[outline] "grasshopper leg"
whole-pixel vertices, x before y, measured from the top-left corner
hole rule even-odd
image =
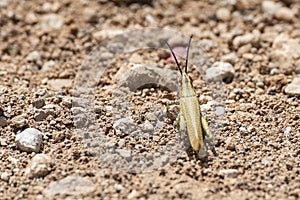
[[[215,156],[218,154],[216,152],[214,146],[212,142],[213,138],[211,131],[210,131],[208,123],[205,115],[201,113],[201,120],[202,128],[204,136],[204,142],[207,149],[207,143],[208,145],[212,151]]]

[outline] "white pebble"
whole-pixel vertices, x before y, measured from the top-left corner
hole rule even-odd
[[[20,149],[27,152],[39,152],[42,144],[42,133],[38,130],[34,128],[27,128],[22,132],[17,135],[15,140],[19,149]]]

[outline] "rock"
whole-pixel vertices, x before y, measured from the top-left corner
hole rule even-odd
[[[61,28],[64,23],[64,17],[60,15],[56,14],[47,14],[42,16],[41,21],[37,26],[45,31],[49,31],[56,30],[62,29]]]
[[[51,67],[55,66],[56,62],[52,60],[45,62],[42,67],[41,70],[44,72],[46,72],[50,70],[51,68]]]
[[[286,7],[282,7],[278,9],[275,14],[275,17],[280,20],[291,21],[295,18],[295,13],[290,9]]]
[[[298,37],[297,39],[291,38],[286,34],[281,34],[277,36],[273,42],[272,49],[270,55],[272,62],[276,63],[279,68],[285,73],[291,74],[295,67],[293,67],[296,63],[296,62],[300,57],[300,40]]]
[[[285,93],[291,96],[300,96],[300,76],[296,77],[290,84],[289,83],[285,89]]]
[[[273,15],[277,12],[276,11],[282,6],[278,3],[276,3],[273,1],[266,0],[268,1],[262,1],[262,9],[264,13],[267,13]]]
[[[224,177],[235,178],[237,177],[239,173],[237,169],[224,169],[219,171],[219,175]]]
[[[126,118],[122,118],[115,121],[113,125],[114,129],[120,130],[122,133],[123,134],[127,135],[136,130],[136,127],[132,119],[133,118],[127,117]]]
[[[43,107],[45,104],[45,100],[43,98],[39,98],[35,100],[34,100],[32,104],[35,108],[39,108],[38,109]]]
[[[54,112],[49,110],[42,110],[38,111],[34,116],[34,119],[37,121],[42,121],[48,117],[49,115],[53,115],[54,117]]]
[[[41,55],[38,51],[34,51],[30,53],[26,58],[27,61],[36,62],[41,60]]]
[[[130,159],[131,157],[131,151],[122,149],[116,149],[116,152],[122,157],[126,159]]]
[[[20,115],[19,115],[11,119],[13,120],[11,120],[12,126],[13,126],[17,128],[21,128],[27,125],[28,124],[27,117],[26,115],[22,114]]]
[[[178,84],[177,83],[177,77],[176,72],[175,72],[171,70],[159,68],[158,67],[154,65],[150,65],[134,64],[130,69],[126,71],[128,73],[124,74],[124,73],[119,77],[115,77],[115,78],[120,80],[118,83],[119,87],[128,87],[131,91],[135,91],[140,88],[142,88],[145,86],[154,85],[163,87],[168,89],[171,91],[177,91]]]
[[[36,154],[31,160],[25,171],[25,175],[31,178],[37,178],[44,177],[49,174],[52,169],[53,162],[49,156],[44,154]]]
[[[94,33],[93,34],[92,36],[98,41],[102,41],[106,39],[112,38],[120,34],[124,33],[124,31],[123,30],[113,29],[103,29],[105,30],[98,31]]]
[[[23,150],[21,151],[32,152],[39,152],[42,144],[42,133],[38,130],[34,128],[27,128],[22,132],[17,135],[15,140],[19,149]]]
[[[63,88],[71,88],[72,86],[72,80],[70,79],[54,79],[50,80],[47,82],[50,87],[54,90],[59,91],[63,90]]]
[[[221,60],[224,62],[228,62],[232,64],[233,65],[238,61],[238,57],[237,57],[236,53],[232,52],[234,53],[230,53],[226,55],[222,56]]]
[[[6,182],[9,181],[10,177],[9,173],[8,172],[5,172],[1,173],[1,177],[0,175],[1,180],[6,181]]]
[[[94,184],[87,178],[84,178],[76,175],[72,175],[57,181],[53,182],[49,184],[49,185],[45,190],[44,192],[45,196],[49,197],[53,197],[56,195],[82,195],[87,194],[92,192],[96,189]]]
[[[235,72],[233,67],[230,63],[224,62],[216,62],[211,66],[213,67],[208,68],[206,72],[206,77],[207,81],[222,81],[226,83],[230,83],[233,80],[234,76],[234,72]]]
[[[5,117],[4,116],[0,116],[0,127],[3,127],[7,125],[7,121]]]
[[[1,138],[0,136],[0,146],[7,146],[8,144],[7,145],[7,140],[5,138]]]
[[[229,10],[226,8],[220,8],[216,11],[216,15],[219,20],[225,21],[229,21],[231,18],[231,14],[230,10]]]
[[[254,43],[258,41],[260,36],[260,34],[256,31],[252,32],[254,33],[249,33],[244,35],[235,37],[233,40],[233,44],[236,49],[241,46],[248,44]]]

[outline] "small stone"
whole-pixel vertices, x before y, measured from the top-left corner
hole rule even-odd
[[[61,104],[66,107],[70,109],[72,106],[72,99],[70,98],[63,98],[62,103]]]
[[[44,72],[46,72],[50,70],[51,68],[51,67],[55,66],[56,62],[52,60],[45,62],[42,67],[41,70]]]
[[[38,51],[34,51],[30,53],[26,58],[27,61],[36,62],[41,60],[41,55]]]
[[[44,177],[49,174],[52,169],[52,167],[53,163],[51,158],[47,155],[43,154],[36,154],[31,160],[25,171],[25,175],[31,178],[37,178]]]
[[[120,191],[125,189],[123,185],[119,184],[115,184],[114,187],[117,191]]]
[[[42,144],[42,133],[38,130],[34,128],[27,128],[22,132],[17,135],[15,140],[19,149],[23,150],[21,151],[32,152],[39,152]]]
[[[128,200],[135,199],[138,197],[138,192],[135,190],[133,190],[128,194],[127,198]]]
[[[284,130],[284,135],[287,137],[289,137],[292,130],[292,127],[288,126],[289,127],[285,127]]]
[[[54,115],[53,112],[49,111],[40,110],[39,112],[34,115],[34,119],[37,121],[42,121],[48,117],[48,116],[52,114],[53,115]]]
[[[12,124],[12,126],[16,127],[17,128],[21,128],[27,125],[28,123],[26,115],[22,115],[24,114],[20,115],[19,115],[15,117],[11,120]]]
[[[241,36],[238,36],[234,38],[233,43],[234,47],[237,48],[244,45],[249,44],[255,39],[254,35],[251,33],[246,34]]]
[[[234,151],[235,149],[235,142],[232,137],[227,137],[227,138],[225,142],[225,148],[229,150]]]
[[[275,16],[278,19],[288,21],[292,21],[295,17],[295,16],[294,12],[290,9],[286,7],[282,7],[280,8],[276,11]]]
[[[47,14],[42,16],[41,21],[39,24],[37,24],[40,28],[46,31],[57,30],[61,29],[61,28],[64,23],[64,17],[57,14]]]
[[[206,72],[206,77],[207,81],[222,81],[226,83],[230,83],[233,80],[234,76],[234,72],[235,72],[233,67],[230,63],[224,62],[216,62],[211,66],[213,67],[208,68]]]
[[[35,108],[39,108],[38,109],[43,107],[45,104],[45,100],[43,98],[39,98],[35,100],[32,104]]]
[[[1,138],[0,136],[0,146],[7,146],[7,140],[5,138]]]
[[[154,130],[154,126],[148,121],[146,121],[143,127],[143,131],[146,132],[150,132]]]
[[[291,96],[300,96],[300,76],[296,77],[290,84],[289,83],[285,89],[285,93]]]
[[[8,172],[4,172],[2,173],[1,174],[1,178],[0,176],[1,180],[8,182],[6,181],[9,181],[10,176]]]
[[[130,159],[131,157],[131,152],[127,150],[120,149],[116,149],[116,152],[122,157],[126,159]]]
[[[3,127],[7,125],[7,121],[5,117],[4,116],[0,116],[0,127]]]
[[[237,57],[236,53],[232,53],[222,56],[221,60],[224,62],[228,62],[233,65],[238,61],[238,57]]]
[[[231,14],[230,10],[229,10],[226,8],[219,8],[216,13],[217,18],[220,20],[225,21],[229,21],[231,18]]]
[[[50,87],[54,90],[59,91],[63,90],[65,88],[71,88],[72,86],[72,80],[70,79],[52,79],[47,82]]]
[[[145,18],[148,23],[153,26],[157,24],[156,20],[154,19],[152,15],[148,14],[147,14]]]
[[[123,30],[111,29],[106,29],[93,33],[93,37],[98,41],[103,41],[103,40],[115,37],[115,36],[123,33],[124,32]],[[102,55],[101,58],[103,58]]]
[[[280,71],[276,68],[272,68],[270,71],[270,75],[275,75],[280,73]]]
[[[267,13],[273,15],[277,12],[276,11],[282,6],[278,3],[276,3],[273,1],[266,0],[268,1],[262,1],[262,9],[264,13]]]
[[[115,121],[113,125],[114,129],[120,130],[123,133],[121,134],[125,134],[127,135],[136,130],[135,125],[132,119],[133,118],[127,117],[126,118],[122,118]]]
[[[71,175],[67,177],[60,180],[61,181],[56,181],[49,184],[49,186],[45,189],[44,194],[48,197],[53,197],[56,195],[83,195],[88,194],[92,192],[96,189],[95,186],[89,179],[74,175]]]
[[[231,178],[235,178],[237,177],[239,173],[237,169],[224,169],[219,171],[219,175],[222,176]]]
[[[139,88],[141,88],[146,85],[155,85],[163,87],[168,89],[171,91],[176,91],[178,87],[177,80],[177,76],[175,71],[164,68],[160,68],[155,65],[149,65],[135,64],[128,70],[127,70],[125,74],[124,74],[120,77],[120,81],[118,83],[119,87],[128,87],[131,91],[135,91]]]

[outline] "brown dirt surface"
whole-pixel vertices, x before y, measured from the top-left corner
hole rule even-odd
[[[30,1],[0,0],[0,199],[300,199],[300,193],[300,34],[300,0],[215,0],[193,1],[174,0],[122,1],[93,0]],[[166,102],[177,99],[177,68],[170,57],[165,41],[182,53],[191,34],[193,34],[188,72],[191,76],[203,111],[207,116],[214,138],[213,142],[217,156],[209,150],[207,159],[200,160],[191,149],[186,147],[187,135],[180,135],[174,123],[180,108],[175,105],[166,110]],[[42,135],[41,146],[33,150],[23,150],[16,141],[16,136],[28,128],[38,129]],[[215,69],[216,80],[206,78],[210,69]]]

